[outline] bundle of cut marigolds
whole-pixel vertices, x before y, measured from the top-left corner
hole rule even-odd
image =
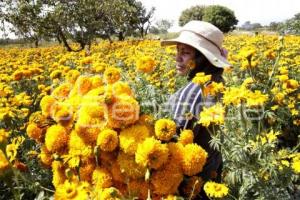
[[[176,142],[171,140],[176,132],[176,126],[174,122],[168,119],[160,119],[155,121],[148,115],[141,115],[140,106],[135,97],[133,92],[127,83],[120,81],[120,72],[118,68],[111,67],[106,70],[102,76],[82,76],[75,70],[70,70],[66,77],[66,81],[54,89],[50,95],[44,96],[40,103],[41,112],[32,113],[27,129],[27,134],[41,145],[40,159],[44,165],[52,168],[53,174],[53,184],[55,188],[55,199],[121,199],[128,198],[149,199],[174,198],[179,186],[185,177],[190,177],[188,182],[183,189],[187,197],[195,197],[201,188],[202,180],[196,175],[201,172],[207,157],[205,150],[193,143],[193,133],[189,130],[182,131],[179,138]]]

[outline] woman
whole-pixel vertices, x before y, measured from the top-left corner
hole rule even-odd
[[[188,76],[188,84],[176,92],[169,100],[170,110],[173,117],[176,123],[178,132],[183,129],[192,129],[194,133],[194,142],[202,146],[208,153],[208,158],[203,170],[200,174],[199,174],[204,181],[211,180],[219,182],[221,178],[222,160],[221,154],[216,149],[212,148],[209,144],[211,137],[206,128],[196,123],[199,119],[199,115],[204,105],[207,106],[214,104],[215,99],[211,97],[206,98],[204,102],[201,98],[201,90],[200,86],[192,82],[193,77],[199,72],[203,72],[207,75],[211,75],[212,79],[210,80],[217,82],[223,82],[222,76],[223,68],[231,66],[226,59],[224,49],[222,49],[223,33],[215,26],[209,23],[201,21],[191,21],[182,27],[179,37],[175,39],[162,41],[162,45],[177,45],[176,64],[176,69],[178,74],[182,76]],[[200,194],[202,199],[208,199],[203,191]],[[191,63],[194,63],[191,68]]]

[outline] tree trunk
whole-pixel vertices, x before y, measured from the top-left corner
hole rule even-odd
[[[69,51],[74,51],[69,45],[65,36],[61,29],[61,27],[59,27],[57,28],[58,34],[58,35],[61,39],[64,45],[67,50],[67,51],[71,52]]]
[[[119,41],[123,41],[124,39],[124,37],[123,32],[119,32],[118,37]]]

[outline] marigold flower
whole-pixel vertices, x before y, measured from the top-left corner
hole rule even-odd
[[[133,125],[121,131],[119,136],[120,144],[120,148],[126,153],[132,155],[134,155],[136,151],[138,144],[142,142],[148,137],[150,136],[150,134],[148,128],[144,125]]]
[[[53,157],[51,152],[49,152],[49,150],[44,146],[41,147],[41,153],[40,151],[39,157],[42,163],[43,164],[47,167],[51,167],[51,165],[53,161]]]
[[[120,81],[115,82],[112,86],[113,87],[113,91],[115,95],[126,94],[130,96],[133,96],[133,92],[130,87],[127,83]]]
[[[106,117],[108,120],[108,126],[114,128],[122,128],[122,127],[130,125],[134,123],[138,120],[140,111],[140,107],[138,102],[132,97],[125,94],[121,94],[121,95],[116,96],[115,102],[112,103],[114,104],[109,105],[108,112],[106,113]]]
[[[300,174],[300,154],[297,155],[297,156],[292,159],[292,163],[291,167],[294,171],[295,173]]]
[[[44,130],[40,128],[34,123],[30,123],[27,127],[26,132],[27,134],[30,138],[35,140],[36,142],[41,143],[44,136],[43,131]]]
[[[204,85],[209,81],[211,80],[211,75],[205,75],[205,73],[201,72],[199,73],[196,74],[196,75],[192,80],[193,83],[200,85]]]
[[[143,56],[139,58],[136,63],[136,67],[138,71],[141,71],[145,73],[149,73],[151,72],[155,69],[156,63],[150,56]]]
[[[65,169],[63,163],[60,161],[53,161],[52,164],[52,171],[53,175],[52,182],[53,185],[56,189],[59,188],[59,185],[63,184],[66,179],[65,173]]]
[[[80,72],[77,70],[70,70],[70,72],[69,70],[65,76],[65,78],[69,83],[74,84],[79,76],[80,76]]]
[[[118,189],[114,188],[115,187],[111,187],[109,188],[105,188],[101,191],[100,195],[100,199],[98,200],[120,200],[122,196]]]
[[[3,151],[0,149],[0,175],[6,170],[9,168],[9,163]]]
[[[224,108],[221,104],[217,103],[217,104],[208,108],[204,107],[202,112],[200,114],[200,119],[198,123],[202,124],[203,126],[208,127],[211,123],[213,124],[220,125],[224,123],[224,118],[225,112]]]
[[[50,127],[47,130],[45,138],[45,144],[47,149],[51,152],[56,152],[58,153],[66,150],[67,145],[69,137],[67,132],[65,128],[63,126],[59,125],[54,125]]]
[[[68,199],[77,200],[89,199],[89,194],[84,184],[81,184],[81,182],[72,182],[68,180],[66,180],[63,184],[59,185],[56,189],[54,196],[56,200],[64,200]]]
[[[92,178],[93,171],[95,170],[96,166],[97,165],[93,162],[87,162],[89,163],[85,163],[81,165],[79,169],[79,173],[81,181],[84,181],[91,182]]]
[[[125,153],[121,152],[120,151],[117,160],[117,162],[119,165],[121,172],[126,176],[124,177],[134,178],[132,179],[143,178],[145,175],[146,171],[146,167],[140,165],[135,162],[135,156],[129,155]]]
[[[202,147],[196,144],[186,144],[188,145],[184,146],[183,152],[182,165],[183,171],[185,175],[192,176],[202,171],[204,165],[205,165],[208,154],[207,153]]]
[[[257,90],[253,92],[248,92],[246,98],[246,105],[250,107],[261,105],[264,105],[265,103],[268,99],[268,95],[260,93],[262,92],[258,90]]]
[[[169,149],[167,148],[166,144],[161,144],[161,142],[151,137],[152,138],[147,138],[140,144],[138,146],[135,156],[135,160],[139,165],[150,168],[157,169],[160,167],[167,161],[169,153]]]
[[[104,72],[104,80],[107,84],[111,84],[116,82],[117,81],[121,78],[120,70],[118,68],[112,67],[107,68]]]
[[[10,132],[5,130],[6,129],[0,129],[0,144],[8,142],[7,141],[8,136],[9,138]]]
[[[178,141],[180,143],[184,145],[185,145],[193,143],[194,138],[194,134],[192,130],[186,129],[182,131],[181,131]]]
[[[222,198],[226,196],[227,196],[229,190],[228,188],[225,184],[221,184],[210,181],[209,181],[204,184],[204,190],[206,194],[210,197],[215,198]]]
[[[119,141],[117,132],[111,129],[106,129],[102,131],[101,131],[99,135],[98,136],[97,140],[97,144],[100,148],[101,150],[106,151],[113,151],[118,145]]]
[[[203,92],[204,96],[209,96],[207,95],[215,96],[219,93],[223,92],[225,88],[224,87],[223,83],[219,83],[213,82],[211,83],[204,88]]]
[[[132,179],[134,180],[130,180],[128,184],[128,192],[129,190],[131,195],[139,197],[139,199],[147,199],[148,193],[148,183],[142,179]]]
[[[51,96],[52,96],[56,99],[59,99],[63,100],[67,98],[72,88],[72,85],[68,83],[65,83],[57,87],[52,91]]]
[[[173,194],[177,191],[178,187],[182,181],[183,180],[183,176],[181,168],[176,162],[172,162],[172,160],[170,160],[162,167],[163,168],[156,171],[155,170],[151,176],[151,177],[150,181],[154,188],[153,192],[156,194],[162,195]]]
[[[169,119],[160,119],[156,121],[155,126],[155,136],[159,139],[163,141],[169,141],[173,136],[176,132],[176,123],[173,121]]]
[[[47,117],[49,117],[54,109],[57,103],[57,102],[55,98],[51,96],[45,96],[41,99],[40,104],[41,110],[43,115]]]
[[[94,171],[92,177],[92,182],[95,186],[97,189],[101,189],[111,187],[112,185],[112,177],[109,171],[106,169],[102,167],[97,167]]]

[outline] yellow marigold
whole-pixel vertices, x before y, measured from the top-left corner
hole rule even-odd
[[[51,96],[52,96],[57,99],[61,99],[62,100],[67,98],[72,88],[71,84],[67,83],[63,83],[63,84],[57,87],[52,91]]]
[[[20,70],[15,71],[12,75],[12,79],[16,81],[17,81],[21,80],[23,76],[23,72]]]
[[[69,83],[74,84],[79,76],[80,76],[80,72],[77,70],[72,70],[68,71],[65,77],[65,78]]]
[[[297,80],[291,79],[288,80],[282,84],[282,88],[288,93],[289,93],[293,92],[299,88],[299,84]]]
[[[207,95],[215,96],[219,93],[223,92],[225,88],[224,87],[223,83],[219,83],[213,82],[211,83],[205,87],[204,88],[203,92],[204,96],[209,96]]]
[[[69,96],[72,97],[78,95],[78,96],[82,96],[84,95],[92,89],[92,82],[90,77],[86,76],[79,76],[76,81],[73,88],[70,92]]]
[[[227,186],[225,184],[221,184],[210,181],[209,181],[204,184],[204,190],[208,197],[215,198],[222,198],[226,196],[227,196],[229,190]]]
[[[20,145],[24,142],[25,138],[22,136],[18,136],[14,138],[13,139],[10,144],[9,143],[6,147],[6,154],[9,159],[10,162],[14,162],[12,161],[16,160],[17,152]]]
[[[156,121],[155,126],[155,136],[159,139],[163,141],[169,141],[173,136],[176,132],[176,123],[173,121],[169,119],[160,119]]]
[[[188,144],[193,143],[194,138],[194,134],[192,130],[186,129],[182,131],[181,131],[178,141],[180,143],[184,145]]]
[[[109,188],[105,188],[101,191],[99,200],[120,200],[122,196],[118,189],[114,188],[115,187],[111,187]]]
[[[82,138],[78,136],[77,132],[73,130],[70,135],[70,138],[68,144],[69,150],[68,155],[65,155],[64,157],[69,166],[69,167],[73,168],[78,167],[81,160],[81,158],[88,158],[92,156],[92,152],[93,152],[92,148],[90,145],[86,144]]]
[[[133,93],[130,87],[127,83],[120,81],[118,81],[114,83],[112,87],[113,87],[113,91],[115,95],[126,94],[130,96],[134,95],[133,94]]]
[[[103,86],[104,82],[103,84],[103,80],[101,76],[99,75],[95,75],[91,77],[92,87],[93,89],[98,88],[102,86]]]
[[[173,162],[177,163],[181,165],[182,160],[184,156],[184,147],[182,143],[178,143],[171,142],[167,144],[169,145],[168,146],[171,159],[172,157],[172,162]]]
[[[55,70],[51,72],[50,77],[52,79],[59,79],[62,75],[62,71],[60,70]]]
[[[73,121],[73,112],[72,108],[70,104],[62,103],[58,103],[52,113],[52,117],[55,121],[61,125],[66,127],[72,123]]]
[[[135,157],[131,155],[126,154],[122,152],[120,152],[117,159],[117,164],[118,162],[121,172],[126,176],[124,177],[134,178],[132,179],[142,178],[144,177],[146,172],[146,168],[143,166],[138,165],[135,161]]]
[[[106,117],[108,120],[108,126],[112,127],[113,128],[122,128],[122,127],[130,125],[134,123],[138,120],[140,111],[140,107],[138,102],[132,97],[125,94],[121,94],[121,95],[116,96],[116,100],[113,104],[109,106],[108,111],[108,113],[106,113]]]
[[[295,173],[300,174],[300,155],[299,155],[295,157],[294,157],[292,161],[292,165],[291,166]]]
[[[119,136],[120,144],[120,148],[126,153],[132,155],[134,155],[136,151],[138,144],[142,142],[148,137],[150,136],[150,135],[149,131],[145,125],[133,125],[121,131]]]
[[[124,183],[126,179],[125,178],[125,177],[120,168],[120,166],[117,161],[117,160],[112,163],[110,171],[111,171],[112,177],[114,182],[117,182]],[[133,159],[134,161],[134,156]]]
[[[80,177],[81,181],[84,181],[91,182],[92,178],[93,171],[95,170],[96,166],[97,165],[93,162],[86,162],[88,163],[84,163],[80,165],[79,172]]]
[[[54,125],[50,127],[47,130],[45,138],[45,144],[47,149],[51,152],[57,152],[57,153],[65,151],[66,149],[69,137],[67,132],[65,128],[62,126],[58,125]]]
[[[27,127],[26,132],[27,134],[30,138],[35,140],[36,142],[41,143],[43,140],[44,135],[43,133],[43,129],[39,128],[35,123],[30,123]]]
[[[157,169],[160,167],[167,161],[169,153],[169,150],[166,144],[161,144],[161,142],[152,137],[150,138],[146,138],[143,142],[139,144],[135,155],[135,160],[139,165],[150,168]]]
[[[6,170],[9,168],[9,163],[3,151],[0,149],[0,175]]]
[[[90,100],[90,103],[85,103],[84,101],[88,100],[86,99],[84,99],[81,105],[79,112],[79,118],[82,115],[87,115],[91,117],[91,118],[95,118],[104,119],[104,113],[105,109],[106,109],[104,105],[100,105],[99,103],[95,102],[94,103],[92,97]]]
[[[107,122],[98,118],[93,118],[86,114],[82,113],[81,112],[78,120],[75,125],[75,129],[79,136],[83,139],[85,143],[90,144],[95,144],[97,140],[98,135],[103,128],[105,127],[106,123]]]
[[[97,144],[100,148],[101,150],[106,151],[113,151],[118,145],[119,141],[117,132],[111,129],[106,129],[102,131],[101,131],[99,135],[98,136],[97,140]]]
[[[80,200],[89,199],[89,193],[85,185],[80,182],[72,182],[68,180],[65,181],[65,182],[57,187],[54,196],[55,200]]]
[[[183,180],[183,176],[181,168],[176,162],[172,162],[172,160],[169,160],[161,169],[154,171],[152,175],[151,173],[151,177],[150,181],[154,188],[153,191],[156,194],[162,195],[173,194],[177,191],[178,187],[182,181]]]
[[[225,93],[224,91],[223,102],[226,105],[234,104],[232,105],[238,105],[242,102],[241,101],[245,100],[246,95],[248,91],[246,88],[242,87],[229,87],[231,88],[226,88]]]
[[[201,72],[199,73],[196,74],[196,75],[192,80],[193,83],[200,85],[204,85],[209,81],[211,80],[211,75],[205,75],[205,73]]]
[[[219,125],[224,124],[224,120],[225,110],[223,106],[219,103],[217,103],[217,104],[208,108],[204,107],[202,112],[200,114],[200,118],[198,122],[199,123],[206,127],[207,127],[211,124],[214,124]]]
[[[45,165],[47,167],[51,167],[52,161],[53,163],[53,157],[51,152],[49,152],[45,146],[42,146],[41,151],[39,155],[39,157],[43,165]]]
[[[140,199],[147,199],[148,193],[148,183],[143,179],[132,179],[134,180],[129,180],[127,192],[130,193],[127,195],[130,195],[138,197]]]
[[[205,165],[207,157],[207,152],[200,146],[196,144],[186,144],[188,145],[184,146],[182,164],[183,171],[185,175],[192,176],[202,171],[204,165]]]
[[[53,177],[52,182],[54,187],[57,188],[59,187],[59,185],[63,184],[66,179],[65,173],[65,169],[63,163],[60,161],[53,161],[52,164],[52,169]]]
[[[149,73],[151,72],[155,69],[156,63],[150,56],[143,56],[139,58],[136,63],[136,67],[138,71],[141,71],[145,73]]]
[[[116,82],[117,81],[121,78],[120,70],[118,68],[112,67],[107,68],[104,72],[104,80],[107,84],[111,84]]]
[[[55,98],[51,96],[45,96],[41,99],[40,104],[41,110],[43,115],[47,117],[49,117],[51,114],[57,103]]]
[[[268,95],[266,94],[262,94],[261,91],[255,90],[257,91],[252,92],[248,92],[246,98],[246,105],[250,107],[262,105],[264,105],[268,99]]]
[[[8,136],[9,138],[10,132],[5,130],[6,129],[0,129],[0,144],[6,143],[7,141]]]
[[[92,177],[92,182],[95,186],[97,189],[101,189],[111,187],[112,185],[112,177],[109,171],[106,169],[102,167],[97,167],[94,171]]]
[[[197,176],[191,176],[193,177],[189,177],[186,182],[182,187],[181,189],[185,197],[192,199],[195,199],[197,196],[201,191],[202,187],[204,183],[204,182],[201,177]]]

